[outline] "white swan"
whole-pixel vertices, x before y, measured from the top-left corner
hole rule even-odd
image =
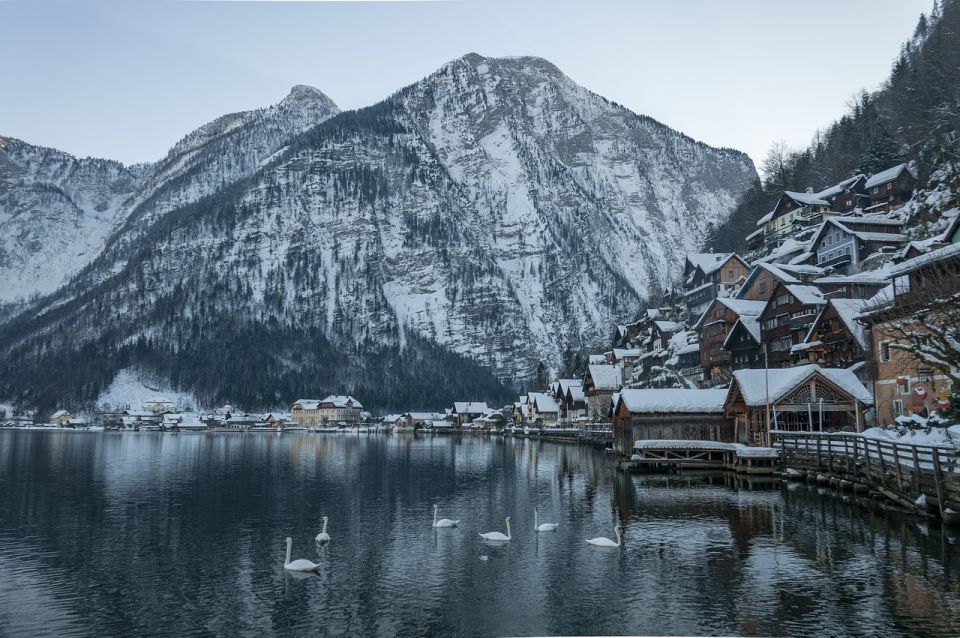
[[[325,514],[322,519],[323,523],[322,531],[316,535],[315,540],[317,543],[322,544],[328,543],[331,539],[330,535],[327,532],[328,522],[328,518]]]
[[[535,508],[535,532],[544,532],[555,531],[558,527],[558,523],[550,523],[538,524],[538,508]]]
[[[291,561],[292,543],[292,537],[286,537],[286,557],[284,567],[287,570],[301,572],[318,571],[320,566],[308,560],[302,559]]]
[[[453,520],[445,518],[437,520],[438,504],[433,504],[434,517],[432,526],[435,528],[458,527],[460,520]]]
[[[621,547],[622,543],[622,537],[621,535],[624,530],[623,526],[615,526],[615,533],[617,538],[616,542],[604,537],[599,537],[591,539],[586,539],[586,542],[596,546],[605,547]]]
[[[495,532],[481,533],[480,536],[484,539],[490,541],[510,541],[512,538],[510,525],[512,518],[508,516],[505,520],[506,522],[507,534],[505,535],[500,532]]]

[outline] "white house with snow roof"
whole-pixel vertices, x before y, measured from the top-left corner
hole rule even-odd
[[[473,420],[482,416],[487,413],[490,409],[485,402],[455,402],[451,413],[456,420],[458,425],[462,426],[463,424],[472,422]]]
[[[290,410],[290,417],[293,423],[303,427],[307,427],[340,422],[355,423],[361,420],[363,407],[361,403],[353,397],[344,395],[330,395],[323,399],[300,399],[293,403]]]

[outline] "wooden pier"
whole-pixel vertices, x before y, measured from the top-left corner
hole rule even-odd
[[[916,445],[881,440],[850,433],[811,433],[773,432],[774,444],[780,448],[781,462],[787,478],[810,480],[831,484],[839,488],[881,495],[909,509],[935,514],[947,523],[960,523],[960,459],[955,448],[948,446],[934,446]]]
[[[780,452],[772,448],[761,448],[717,441],[675,440],[636,441],[632,455],[618,458],[618,468],[626,471],[653,472],[714,469],[732,471],[745,474],[771,475],[775,472]]]

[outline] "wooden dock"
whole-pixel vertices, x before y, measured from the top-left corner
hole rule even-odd
[[[620,456],[617,461],[619,469],[627,471],[650,472],[679,472],[685,470],[703,470],[707,469],[728,470],[745,474],[771,475],[775,472],[780,452],[772,448],[761,448],[717,441],[701,440],[649,440],[636,442],[631,456]]]
[[[774,443],[781,449],[781,463],[787,478],[816,481],[859,492],[870,492],[887,498],[909,509],[937,515],[947,523],[960,523],[960,459],[954,447],[914,445],[865,437],[854,433],[807,433],[773,432]]]

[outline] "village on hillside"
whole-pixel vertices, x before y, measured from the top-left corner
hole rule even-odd
[[[657,307],[646,309],[636,321],[613,328],[608,351],[591,355],[582,379],[563,379],[519,398],[512,419],[529,425],[574,427],[605,421],[613,424],[615,452],[633,458],[644,441],[710,441],[741,446],[770,446],[775,432],[861,432],[875,426],[929,428],[949,406],[953,380],[957,378],[956,324],[959,308],[949,306],[960,292],[960,209],[943,213],[939,232],[913,241],[905,231],[916,180],[907,164],[900,164],[870,176],[859,174],[818,192],[782,192],[774,208],[758,220],[756,230],[746,237],[744,253],[697,253],[687,255],[681,286],[666,292]]]

